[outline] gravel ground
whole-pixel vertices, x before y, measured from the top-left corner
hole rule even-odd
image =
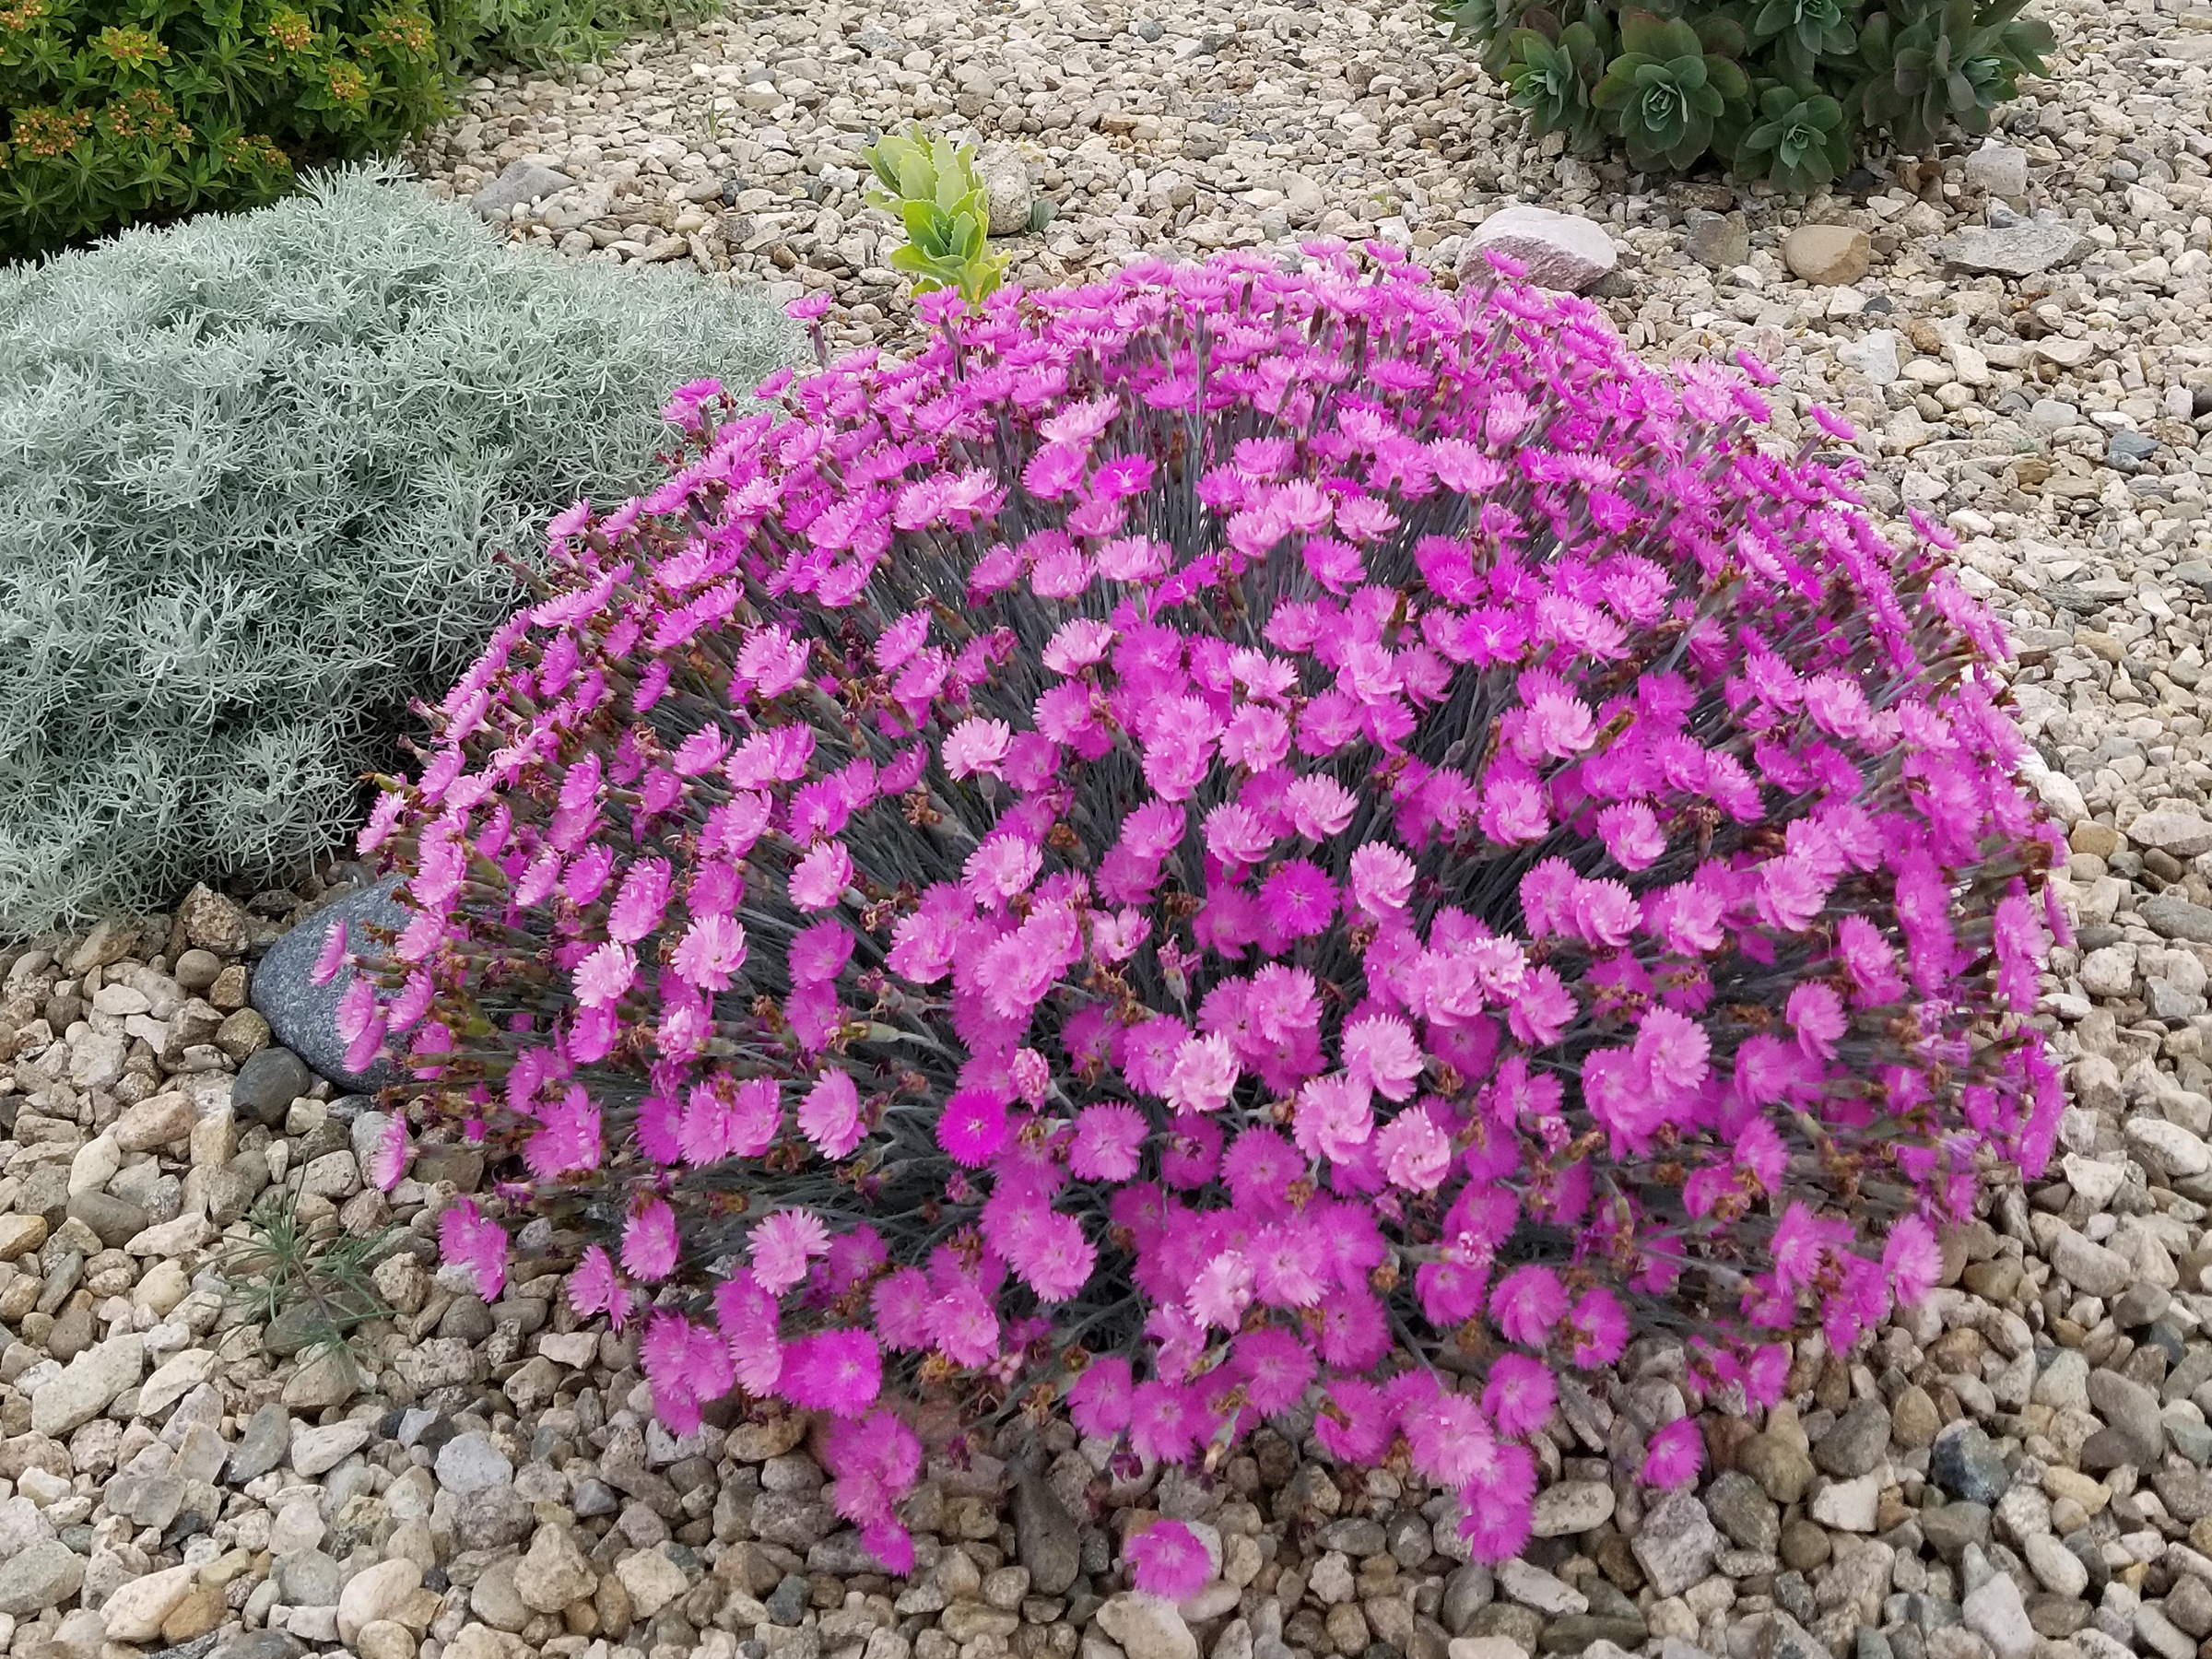
[[[1838,404],[1865,429],[1877,507],[1922,506],[1952,524],[1971,576],[2016,625],[2016,696],[2045,797],[2070,827],[2080,948],[2058,954],[2046,1001],[2075,1091],[2052,1175],[1948,1240],[1945,1288],[1852,1357],[1803,1344],[1783,1407],[1719,1427],[1720,1459],[1696,1490],[1653,1502],[1625,1478],[1642,1433],[1680,1411],[1678,1354],[1647,1344],[1594,1394],[1573,1390],[1542,1444],[1541,1537],[1496,1573],[1457,1559],[1452,1500],[1396,1474],[1335,1471],[1312,1444],[1267,1431],[1209,1487],[1180,1476],[1111,1487],[1065,1430],[1033,1454],[937,1462],[914,1502],[917,1573],[886,1581],[829,1510],[801,1423],[727,1420],[680,1441],[652,1427],[630,1349],[574,1328],[551,1278],[522,1279],[488,1308],[429,1266],[437,1201],[481,1178],[467,1158],[434,1151],[390,1197],[362,1190],[357,1153],[377,1132],[372,1103],[311,1077],[248,1006],[246,965],[331,893],[194,894],[176,915],[0,948],[0,1647],[19,1657],[278,1659],[341,1645],[364,1659],[1518,1659],[1526,1653],[1691,1659],[2212,1659],[2212,828],[2200,681],[2212,595],[2212,444],[2206,100],[2212,13],[2090,5],[2052,9],[2064,53],[1990,150],[1882,175],[1802,208],[1705,181],[1657,185],[1527,149],[1492,88],[1406,6],[944,9],[893,2],[736,21],[644,47],[569,81],[488,83],[418,160],[438,187],[471,197],[517,160],[565,174],[512,230],[582,256],[693,264],[834,292],[836,329],[898,347],[908,318],[855,189],[866,130],[913,115],[982,140],[1007,223],[1051,222],[1006,240],[1024,281],[1066,281],[1150,249],[1189,253],[1323,231],[1400,241],[1449,280],[1486,218],[1517,199],[1595,218],[1616,244],[1594,291],[1637,343],[1661,357],[1757,347],[1794,395]],[[396,1240],[376,1284],[398,1314],[358,1332],[359,1374],[253,1324],[212,1266],[255,1196],[290,1176],[304,1217]],[[1218,1535],[1220,1579],[1179,1609],[1126,1592],[1119,1541],[1155,1512],[1199,1520]]]

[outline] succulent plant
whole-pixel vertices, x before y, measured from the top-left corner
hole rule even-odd
[[[1745,176],[1765,176],[1780,189],[1807,194],[1840,175],[1850,165],[1843,109],[1837,100],[1802,85],[1778,84],[1766,88],[1759,100],[1757,116],[1735,147],[1735,167]]]
[[[1865,78],[1850,113],[1864,125],[1888,127],[1906,147],[1924,149],[1933,144],[1947,120],[1976,135],[1988,132],[1994,109],[2015,95],[2020,73],[2040,74],[2055,42],[2047,25],[2020,16],[2026,0],[2002,0],[1979,7],[1973,0],[1891,0],[1890,8],[1870,19],[1861,33],[1861,58]]]
[[[1758,9],[1750,29],[1751,39],[1761,47],[1771,41],[1782,52],[1788,67],[1800,78],[1811,76],[1819,59],[1841,60],[1849,58],[1857,48],[1857,32],[1843,5],[1837,0],[1766,0]]]
[[[887,134],[865,152],[881,189],[868,192],[867,202],[900,218],[910,241],[888,254],[890,266],[911,276],[917,295],[942,288],[957,290],[971,305],[978,304],[998,288],[1007,259],[988,250],[988,194],[976,168],[972,147],[927,135],[917,122],[903,135]]]
[[[1610,53],[1610,32],[1603,17],[1570,24],[1554,40],[1534,27],[1514,31],[1511,38],[1512,58],[1501,76],[1511,88],[1510,102],[1531,112],[1536,136],[1563,132],[1579,151],[1594,150],[1603,140],[1604,118],[1593,101],[1594,91],[1606,72]]]
[[[1974,135],[1988,131],[1994,109],[2017,95],[2019,76],[2040,74],[2055,43],[2048,27],[2023,15],[2027,0],[1431,0],[1432,13],[1508,87],[1512,103],[1529,112],[1535,135],[1561,134],[1584,151],[1610,137],[1643,170],[1687,168],[1711,154],[1747,179],[1767,178],[1782,190],[1813,190],[1849,168],[1853,148],[1865,139],[1889,137],[1903,150],[1926,152],[1952,124]]]
[[[1688,167],[1712,147],[1716,124],[1731,100],[1748,97],[1749,81],[1739,65],[1710,48],[1700,29],[1680,18],[1664,19],[1645,10],[1624,15],[1621,27],[1622,53],[1612,61],[1593,93],[1592,103],[1610,115],[1614,132],[1625,142],[1631,162],[1641,171]],[[1709,32],[1724,41],[1735,26],[1716,16],[1705,20]]]

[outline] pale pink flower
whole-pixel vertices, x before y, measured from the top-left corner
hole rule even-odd
[[[776,1212],[755,1226],[747,1241],[752,1277],[770,1295],[779,1296],[806,1278],[809,1259],[828,1254],[830,1241],[826,1226],[814,1212],[801,1206]]]
[[[725,992],[746,960],[747,945],[745,928],[735,918],[725,915],[706,915],[694,920],[679,941],[671,960],[675,970],[686,982],[704,991]]]
[[[1427,1109],[1417,1107],[1400,1113],[1381,1130],[1376,1147],[1385,1173],[1394,1185],[1411,1192],[1430,1192],[1441,1184],[1451,1166],[1452,1144]]]
[[[1179,1046],[1168,1077],[1165,1097],[1179,1110],[1205,1112],[1215,1112],[1227,1103],[1241,1070],[1234,1049],[1226,1037],[1216,1035],[1188,1038]]]
[[[635,952],[626,946],[610,941],[596,947],[577,965],[572,977],[576,1000],[584,1008],[611,1007],[629,989],[636,978],[638,964]]]
[[[943,740],[940,758],[947,772],[955,781],[979,773],[995,777],[1001,775],[1001,767],[1012,739],[1011,728],[1003,721],[982,718],[971,718],[961,721]]]
[[[787,888],[793,904],[803,912],[817,912],[836,907],[853,878],[853,866],[848,849],[842,841],[830,840],[816,846],[802,858],[792,872]]]
[[[851,1075],[838,1068],[825,1071],[809,1091],[797,1112],[801,1133],[826,1157],[834,1159],[845,1158],[859,1145],[865,1133],[858,1116],[858,1090]]]

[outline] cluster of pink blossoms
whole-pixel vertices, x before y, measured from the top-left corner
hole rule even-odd
[[[974,317],[932,296],[935,343],[912,363],[862,355],[761,386],[753,413],[705,382],[670,406],[688,442],[663,487],[605,515],[580,504],[552,525],[552,583],[432,714],[438,747],[381,801],[361,842],[403,871],[414,921],[342,1014],[359,1053],[411,1053],[415,1122],[483,1141],[498,1183],[445,1211],[441,1248],[495,1295],[523,1221],[553,1218],[578,1312],[635,1323],[658,1414],[679,1431],[732,1394],[830,1414],[837,1503],[888,1566],[912,1560],[895,1507],[923,1464],[901,1403],[935,1396],[978,1417],[1058,1406],[1120,1457],[1209,1463],[1265,1418],[1308,1423],[1328,1454],[1458,1490],[1478,1557],[1521,1547],[1559,1368],[1606,1368],[1641,1331],[1683,1344],[1692,1401],[1771,1402],[1794,1332],[1818,1323],[1841,1350],[1937,1276],[1936,1226],[1969,1211],[1983,1166],[2043,1164],[2061,1095],[2031,1029],[2053,837],[2016,785],[1994,623],[1928,550],[1888,546],[1853,508],[1847,469],[1757,446],[1759,368],[1644,370],[1587,305],[1514,286],[1444,295],[1392,255],[1315,244],[1302,271],[1238,255],[1044,295],[1002,290]],[[1648,1435],[1646,1478],[1693,1479],[1702,1447],[1689,1418]],[[1172,1589],[1205,1569],[1178,1528],[1135,1551],[1141,1582]]]

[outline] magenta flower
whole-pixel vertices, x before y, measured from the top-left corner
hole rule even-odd
[[[319,986],[330,984],[346,962],[347,945],[347,922],[342,918],[327,930],[323,947],[317,957],[309,975],[311,982]]]
[[[824,1157],[835,1159],[846,1157],[859,1143],[866,1132],[859,1120],[859,1102],[856,1086],[850,1075],[841,1070],[828,1070],[820,1077],[803,1100],[797,1114],[799,1129]]]
[[[867,1332],[847,1327],[828,1330],[785,1343],[780,1385],[788,1400],[804,1409],[823,1410],[846,1418],[861,1415],[877,1400],[881,1385],[881,1358],[874,1339]]]
[[[488,1301],[496,1300],[504,1283],[508,1237],[497,1222],[482,1216],[474,1200],[462,1198],[449,1205],[440,1217],[439,1249],[444,1259],[472,1272],[479,1297]]]
[[[1206,1547],[1188,1527],[1176,1521],[1161,1520],[1131,1537],[1124,1547],[1135,1589],[1178,1603],[1191,1598],[1213,1578],[1214,1570]]]
[[[947,1102],[937,1123],[937,1142],[955,1163],[966,1169],[979,1169],[987,1164],[1006,1140],[1008,1128],[1005,1103],[982,1090],[968,1089],[956,1094]]]
[[[1645,1460],[1640,1476],[1646,1485],[1662,1488],[1677,1488],[1692,1484],[1703,1464],[1703,1443],[1694,1418],[1683,1418],[1662,1426],[1647,1441]]]
[[[631,1276],[649,1283],[665,1278],[674,1270],[680,1246],[675,1213],[665,1202],[652,1198],[632,1212],[624,1229],[622,1245],[622,1265]]]

